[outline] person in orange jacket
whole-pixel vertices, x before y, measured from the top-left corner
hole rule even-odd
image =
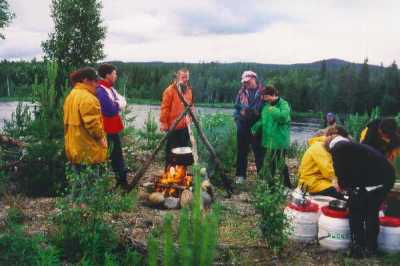
[[[190,104],[193,102],[192,89],[189,83],[189,71],[186,69],[181,69],[176,72],[176,77],[172,84],[171,84],[163,91],[160,113],[160,131],[167,131],[172,130],[168,138],[166,145],[166,152],[165,165],[166,167],[172,163],[171,150],[176,147],[181,147],[190,146],[190,141],[187,120],[183,119],[178,123],[175,129],[170,129],[176,119],[185,109],[184,105],[178,95],[178,89],[180,89],[185,100]]]

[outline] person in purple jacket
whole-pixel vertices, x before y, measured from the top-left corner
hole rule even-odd
[[[101,78],[98,83],[96,91],[96,95],[100,103],[102,113],[104,129],[107,134],[107,139],[111,150],[110,155],[111,165],[117,176],[117,186],[121,186],[123,188],[127,188],[128,184],[127,179],[127,170],[125,166],[122,150],[121,140],[119,134],[124,128],[123,122],[119,113],[126,106],[126,102],[123,96],[120,95],[113,87],[117,79],[117,72],[116,67],[110,64],[102,64],[98,69],[98,73]]]

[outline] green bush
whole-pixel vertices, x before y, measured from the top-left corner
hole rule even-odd
[[[6,227],[4,231],[0,233],[0,265],[25,265],[30,266],[34,265],[41,266],[50,266],[61,265],[59,259],[57,250],[53,247],[48,245],[42,235],[38,235],[30,236],[25,233],[22,225],[20,224],[21,220],[21,215],[20,211],[14,208],[10,208],[6,220]]]
[[[252,193],[253,203],[257,213],[260,215],[260,220],[258,221],[258,225],[266,242],[268,247],[275,253],[280,253],[285,246],[288,240],[288,221],[283,211],[284,206],[286,203],[285,189],[280,174],[284,163],[279,161],[276,173],[279,173],[273,176],[270,171],[271,167],[269,158],[270,154],[267,154],[264,163],[263,167],[260,172],[256,183]]]
[[[352,136],[355,141],[359,141],[361,132],[363,130],[370,120],[368,114],[364,113],[363,115],[359,115],[358,113],[354,114],[350,114],[346,120],[345,123],[345,127],[348,133]]]
[[[145,121],[144,128],[138,130],[138,134],[139,138],[141,141],[141,148],[145,150],[154,150],[162,136],[162,135],[158,130],[158,126],[154,115],[150,110],[147,114],[147,117]]]
[[[5,123],[4,132],[8,135],[17,139],[23,140],[26,145],[24,152],[23,162],[18,165],[17,171],[10,172],[11,178],[16,184],[19,190],[30,196],[53,196],[58,194],[66,184],[65,179],[64,167],[66,160],[64,152],[64,142],[63,138],[64,134],[62,113],[63,100],[56,100],[56,92],[55,83],[57,68],[57,64],[49,63],[47,66],[47,78],[44,84],[39,84],[35,83],[33,86],[34,96],[37,107],[33,118],[28,107],[20,103],[17,108],[10,121]]]
[[[164,220],[163,233],[162,237],[163,243],[162,248],[163,252],[159,253],[159,245],[153,233],[148,241],[149,250],[148,259],[148,265],[153,266],[159,265],[159,254],[163,254],[162,259],[162,265],[169,266],[175,265],[178,266],[188,266],[193,265],[208,266],[213,265],[213,261],[215,256],[218,240],[217,242],[219,218],[219,207],[214,205],[212,210],[203,216],[201,209],[201,199],[200,176],[196,168],[195,171],[195,190],[191,213],[187,208],[181,210],[177,233],[177,245],[173,246],[174,240],[174,231],[172,225],[172,215],[167,215]]]
[[[204,114],[200,115],[200,122],[206,136],[221,161],[228,170],[235,168],[236,160],[237,143],[236,136],[236,126],[232,116],[229,114],[219,112],[211,114]],[[215,169],[215,162],[213,159],[195,130],[195,133],[199,156],[201,164],[206,165],[209,170]],[[220,185],[222,180],[218,179],[219,173],[211,174],[212,183],[216,185]]]
[[[55,227],[55,231],[52,235],[52,241],[57,248],[62,252],[64,258],[71,262],[87,261],[95,265],[104,265],[106,258],[106,254],[112,254],[117,251],[118,242],[118,238],[113,229],[114,229],[104,218],[107,212],[114,214],[124,211],[130,210],[133,206],[136,198],[134,193],[123,195],[115,191],[110,190],[110,180],[103,177],[111,175],[107,169],[103,169],[98,166],[95,167],[87,167],[81,170],[79,174],[71,173],[67,174],[69,196],[59,200],[57,205],[60,211],[53,219]]]

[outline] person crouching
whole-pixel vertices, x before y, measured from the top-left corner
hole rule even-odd
[[[352,142],[341,136],[333,136],[327,140],[326,144],[328,149],[332,156],[333,164],[340,188],[347,190],[349,194],[348,207],[349,205],[349,219],[352,244],[351,246],[350,255],[357,258],[376,255],[377,249],[377,239],[379,231],[379,217],[378,219],[379,208],[389,191],[393,188],[395,177],[395,170],[388,160],[378,151],[367,145]]]

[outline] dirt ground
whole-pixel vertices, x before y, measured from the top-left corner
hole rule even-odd
[[[226,198],[222,191],[216,190],[216,201],[222,206],[222,214],[219,232],[219,243],[217,255],[214,265],[364,265],[400,265],[400,262],[394,262],[387,258],[379,258],[356,260],[346,257],[344,253],[327,251],[320,248],[317,243],[306,244],[290,242],[283,252],[279,257],[275,257],[267,247],[257,226],[258,217],[251,203],[249,192],[254,181],[255,167],[252,163],[248,180],[245,186],[230,198]],[[122,213],[116,216],[109,217],[109,221],[115,225],[121,237],[128,241],[146,244],[146,238],[150,231],[162,224],[163,218],[167,213],[171,213],[177,221],[180,211],[156,209],[148,206],[140,198],[136,205],[131,212]],[[47,234],[49,230],[49,218],[58,212],[55,206],[56,198],[26,198],[18,196],[5,196],[0,202],[0,227],[2,226],[7,209],[16,204],[24,213],[24,223],[29,234],[42,233]],[[163,169],[159,164],[149,170],[141,181],[141,184],[150,180],[155,176],[161,174]],[[297,167],[297,162],[288,160],[288,165],[293,176]]]

